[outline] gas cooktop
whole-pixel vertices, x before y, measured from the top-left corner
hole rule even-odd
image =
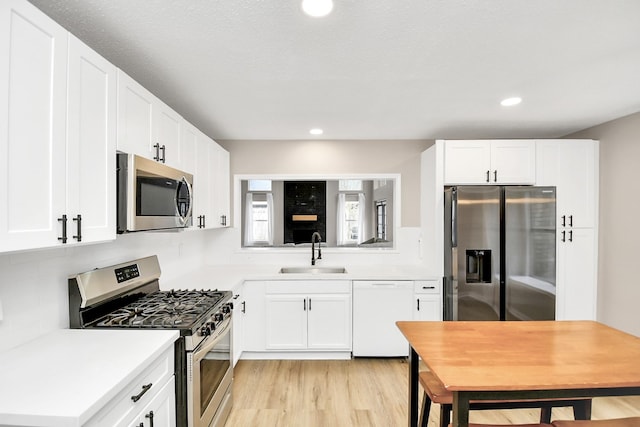
[[[158,291],[144,296],[132,303],[111,312],[96,322],[94,326],[99,327],[161,328],[182,328],[191,329],[208,312],[217,308],[221,303],[229,298],[229,292],[223,292],[215,290],[173,290],[169,291]]]

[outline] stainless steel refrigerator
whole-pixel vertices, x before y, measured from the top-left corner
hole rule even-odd
[[[444,320],[555,320],[556,272],[556,187],[510,186],[458,186],[445,189],[445,273]]]

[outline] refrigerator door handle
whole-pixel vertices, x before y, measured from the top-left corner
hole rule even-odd
[[[452,197],[451,204],[451,247],[453,248],[457,247],[457,208],[458,210],[457,201],[457,190],[453,187],[451,194],[451,199]]]

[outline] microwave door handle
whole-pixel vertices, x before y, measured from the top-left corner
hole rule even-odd
[[[189,202],[188,209],[184,216],[181,214],[178,199],[178,194],[176,189],[175,205],[177,213],[182,219],[186,221],[191,215],[193,207],[193,196],[192,187],[185,177],[182,177],[181,181],[183,182],[187,189]]]

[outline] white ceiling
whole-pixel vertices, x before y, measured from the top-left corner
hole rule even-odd
[[[391,139],[555,137],[640,111],[640,0],[334,0],[334,11],[326,18],[312,18],[301,13],[300,0],[29,0],[149,89],[213,139]],[[521,105],[507,109],[499,105],[500,99],[517,94],[524,99]],[[311,127],[321,127],[326,132],[320,138],[308,135]]]

